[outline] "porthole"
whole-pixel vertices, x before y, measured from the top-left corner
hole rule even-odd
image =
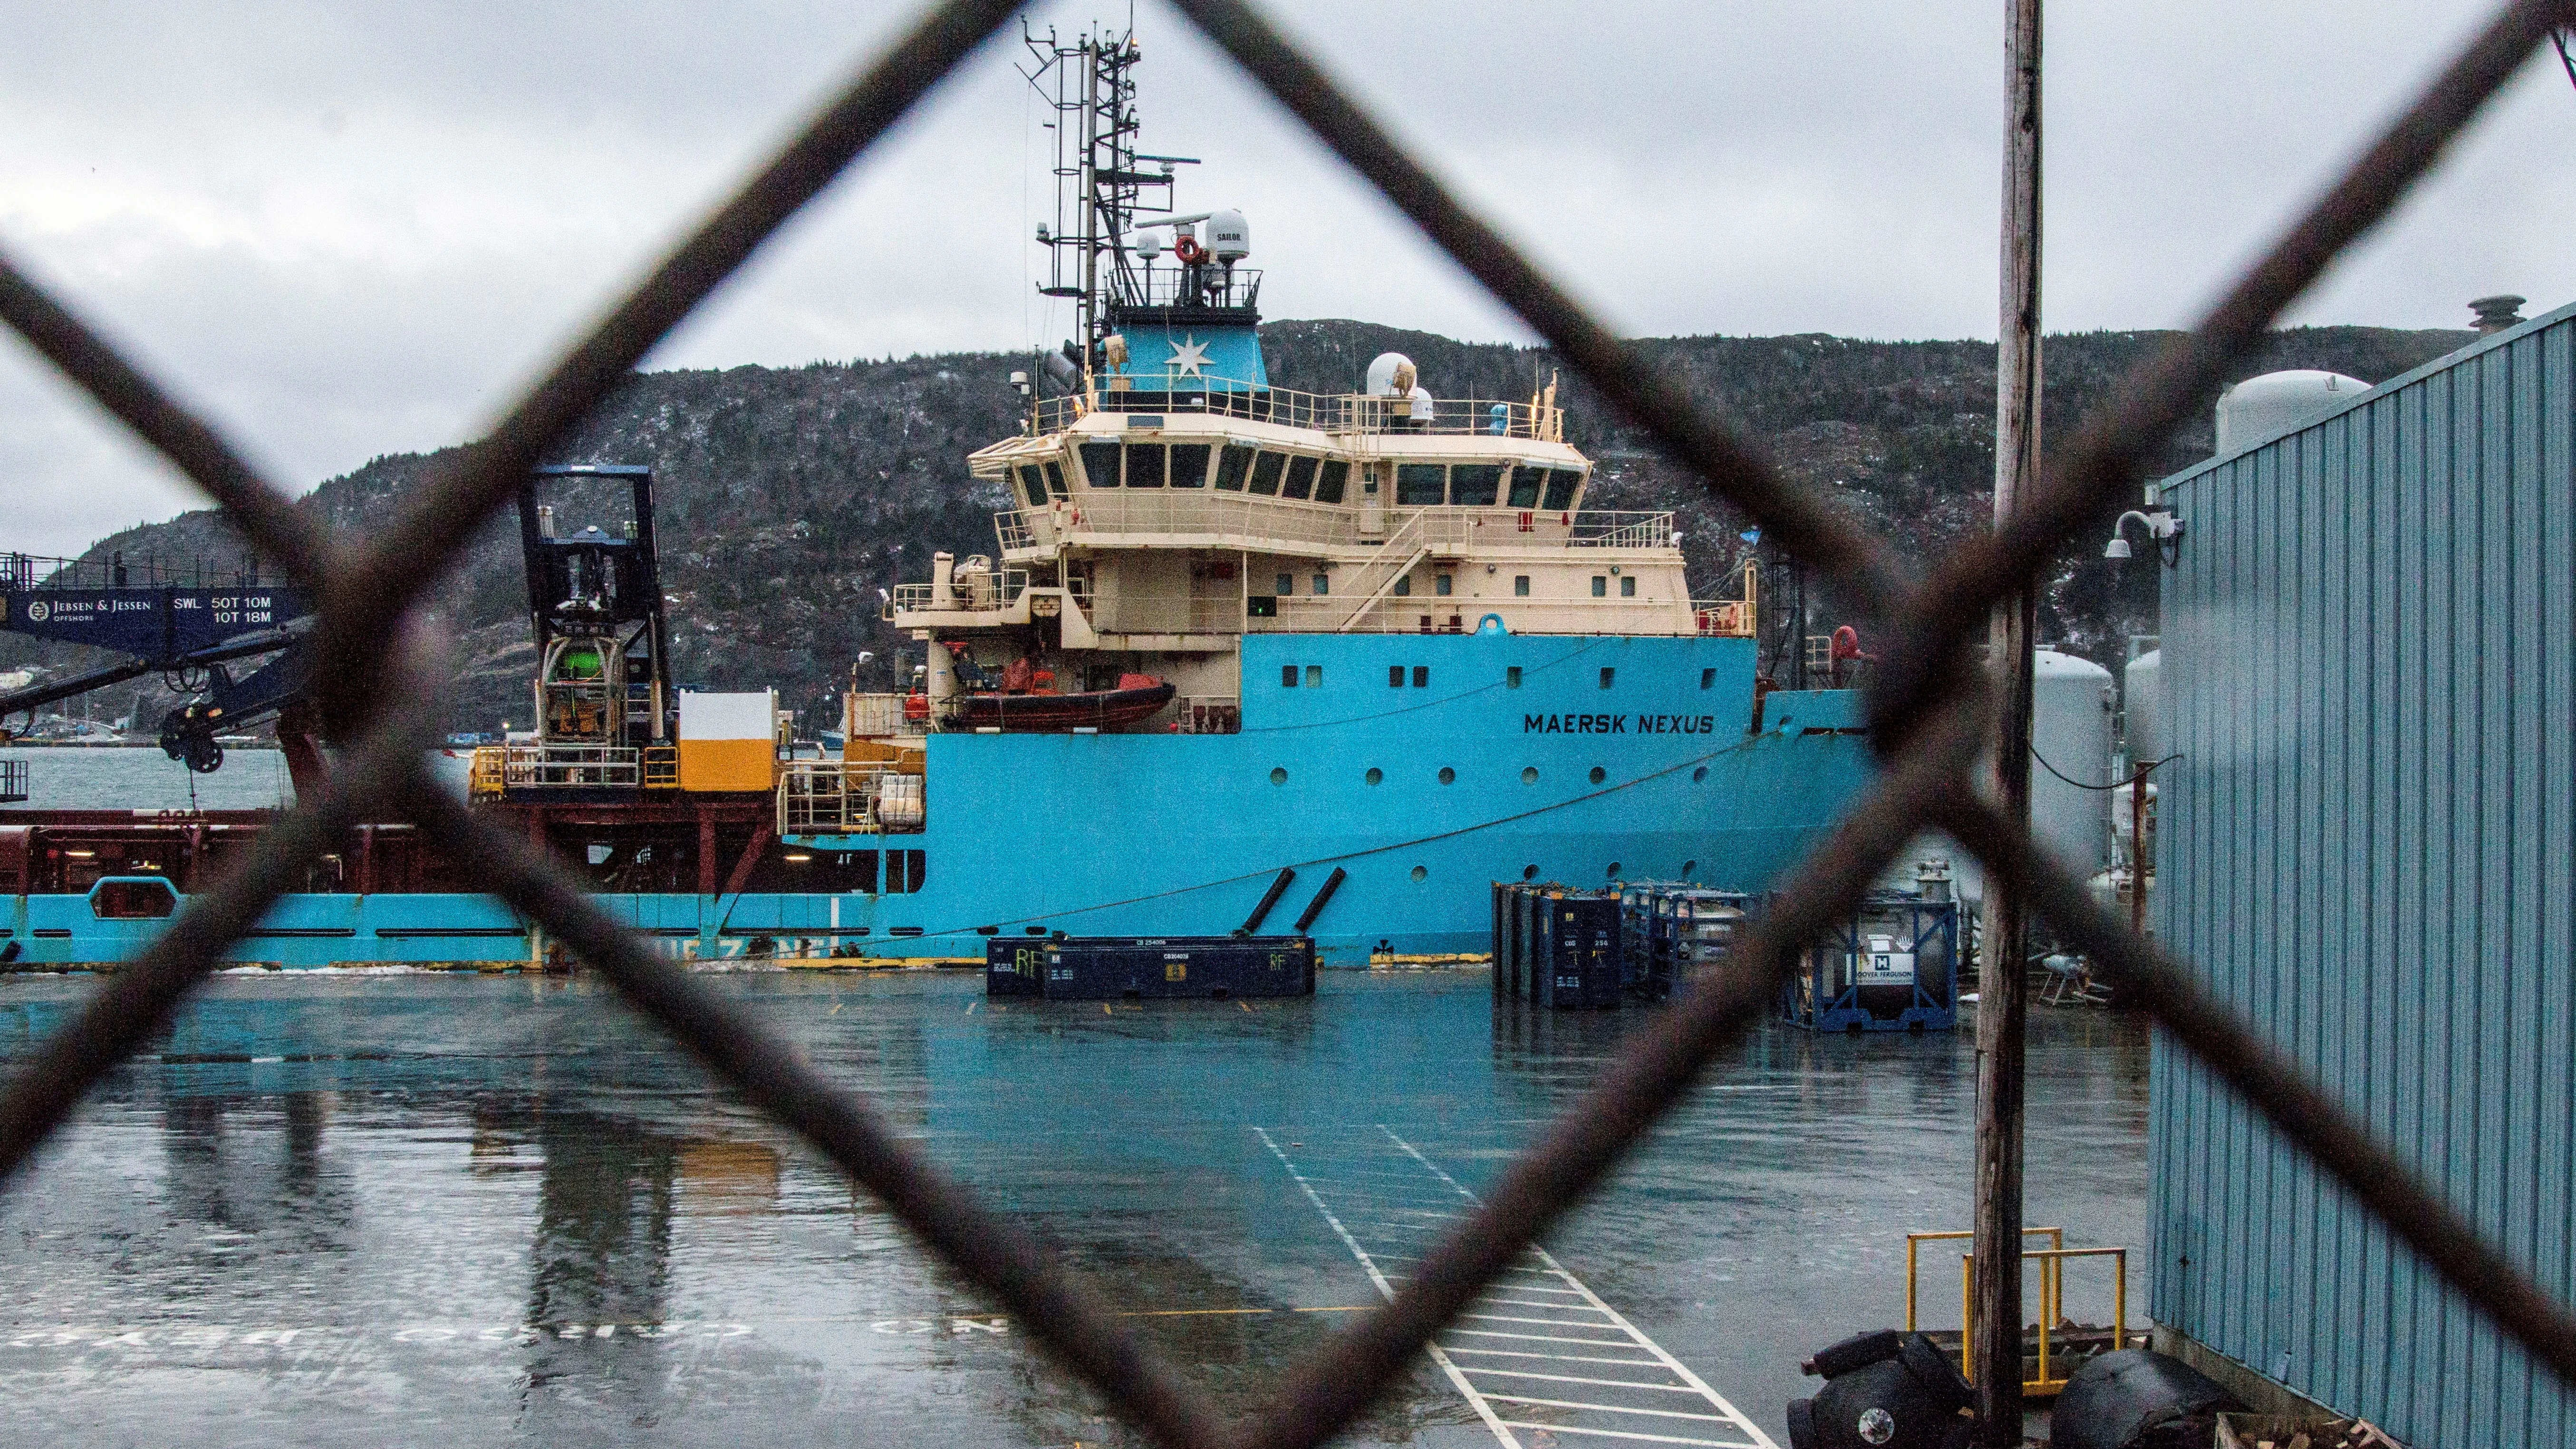
[[[1456,777],[1455,768],[1443,767],[1438,774],[1438,782],[1444,786],[1454,784]]]
[[[1417,864],[1411,869],[1410,878],[1415,882],[1421,882],[1427,879],[1427,868]]]
[[[1288,774],[1284,767],[1274,767],[1269,774],[1270,781],[1275,785],[1283,785],[1287,782]]]
[[[1537,879],[1539,874],[1539,867],[1535,864],[1530,864],[1525,866],[1523,873],[1523,879],[1527,881],[1533,881]]]
[[[1383,773],[1381,769],[1373,767],[1366,771],[1364,778],[1366,784],[1373,786],[1380,784],[1383,778]]]
[[[1705,765],[1697,767],[1693,772],[1692,779],[1694,783],[1702,782],[1707,778],[1708,770]]]
[[[1596,766],[1589,771],[1589,778],[1590,782],[1597,785],[1606,782],[1606,771],[1604,767]]]
[[[1521,780],[1526,785],[1534,785],[1539,780],[1539,772],[1535,766],[1525,767],[1521,773]]]

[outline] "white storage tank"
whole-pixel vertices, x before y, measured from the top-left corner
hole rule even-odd
[[[2106,788],[2112,781],[2113,675],[2101,666],[2072,655],[2044,649],[2035,651],[2032,731],[2031,804],[2033,829],[2041,844],[2086,877],[2106,868],[2111,816],[2110,792]]]
[[[2285,370],[2251,378],[2221,390],[2215,414],[2216,454],[2223,457],[2259,441],[2291,429],[2329,412],[2369,390],[2370,384],[2345,375],[2315,370]]]

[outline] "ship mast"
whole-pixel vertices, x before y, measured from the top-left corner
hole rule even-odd
[[[1197,163],[1196,158],[1141,154],[1136,147],[1141,124],[1132,70],[1142,57],[1132,31],[1088,31],[1072,43],[1062,43],[1052,28],[1044,38],[1036,36],[1023,21],[1024,42],[1035,62],[1021,72],[1055,115],[1044,125],[1052,133],[1056,190],[1053,221],[1039,225],[1035,240],[1049,248],[1049,272],[1040,294],[1078,299],[1077,367],[1102,372],[1112,293],[1135,295],[1130,239],[1140,219],[1172,215],[1175,167]]]

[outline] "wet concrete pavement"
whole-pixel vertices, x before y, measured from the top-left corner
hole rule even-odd
[[[592,982],[510,977],[224,976],[175,1025],[155,1059],[124,1068],[0,1205],[0,1406],[21,1442],[582,1444],[1104,1444],[1130,1438],[834,1171],[719,1090]],[[961,1176],[1083,1268],[1195,1379],[1245,1408],[1280,1367],[1403,1277],[1408,1251],[1460,1212],[1647,1013],[1550,1015],[1494,1008],[1483,971],[1327,975],[1313,1001],[1119,1005],[985,1003],[974,973],[720,977]],[[1607,1190],[1506,1279],[1349,1442],[1430,1446],[1754,1442],[1739,1414],[1777,1440],[1802,1357],[1834,1336],[1901,1320],[1905,1231],[1965,1226],[1974,1077],[1971,1036],[1825,1041],[1770,1027],[1709,1078]],[[2040,1010],[2033,1020],[2029,1221],[2066,1226],[2071,1244],[2142,1244],[2146,1032],[2130,1021]],[[88,978],[0,977],[0,1054],[17,1061],[93,982]],[[1956,1325],[1958,1256],[1926,1250],[1926,1322]],[[2071,1283],[2070,1314],[2106,1318],[2108,1284]]]

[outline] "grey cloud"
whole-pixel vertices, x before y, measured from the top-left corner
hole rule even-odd
[[[356,7],[253,2],[222,8],[16,6],[0,64],[0,244],[54,282],[299,485],[397,450],[460,439],[903,19],[909,8],[878,4]],[[1992,334],[2001,8],[1993,4],[1527,4],[1320,0],[1270,7],[1440,172],[1624,328],[1645,334],[1828,331],[1885,338]],[[2049,30],[2049,324],[2057,329],[2178,325],[2304,201],[2482,16],[2469,0],[2259,10],[2207,0],[2125,8],[2060,0]],[[1047,184],[1012,43],[994,45],[653,357],[656,367],[1051,344],[1069,319],[1030,292]],[[1249,211],[1274,316],[1355,316],[1480,338],[1526,334],[1177,20],[1143,6],[1148,141],[1203,158],[1184,195]],[[2469,295],[2520,290],[2542,307],[2568,296],[2568,198],[2552,163],[2576,137],[2576,96],[2553,60],[2529,70],[2400,218],[2338,270],[2298,319],[2456,326]],[[14,492],[13,547],[62,551],[187,498],[19,349],[0,348],[0,464]],[[1094,7],[1045,5],[1037,21],[1077,28]]]

